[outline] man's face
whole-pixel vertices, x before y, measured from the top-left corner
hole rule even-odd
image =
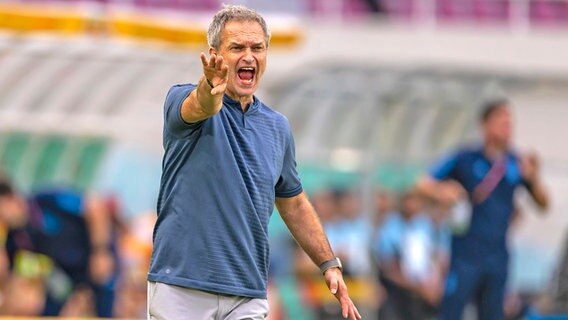
[[[354,192],[349,191],[341,196],[338,204],[338,208],[340,212],[343,216],[343,218],[350,219],[354,219],[358,217],[360,213],[360,200]]]
[[[228,73],[228,80],[226,92],[232,98],[236,100],[245,97],[252,97],[258,86],[266,67],[267,44],[265,41],[264,33],[259,23],[252,21],[229,21],[225,25],[221,35],[220,47],[218,51],[213,48],[210,49],[210,53],[216,53],[222,56],[229,68]]]
[[[18,196],[13,195],[0,196],[0,220],[4,222],[8,227],[14,228],[18,228],[23,226],[27,221],[27,207],[24,199]]]
[[[493,111],[493,112],[485,122],[483,125],[483,131],[486,141],[491,141],[498,144],[502,146],[508,146],[512,138],[512,131],[513,127],[512,118],[511,112],[508,106],[502,106]]]
[[[422,207],[422,201],[420,197],[416,194],[411,192],[404,195],[402,200],[401,207],[401,211],[403,215],[407,218],[411,218],[421,211]]]

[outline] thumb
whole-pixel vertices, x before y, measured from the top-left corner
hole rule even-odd
[[[329,289],[330,287],[330,291],[334,296],[337,292],[338,288],[338,281],[335,277],[330,280],[330,284]]]

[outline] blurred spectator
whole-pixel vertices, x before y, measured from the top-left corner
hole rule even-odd
[[[119,239],[119,255],[121,263],[121,276],[117,285],[117,292],[115,312],[115,316],[120,318],[139,319],[146,318],[146,295],[147,293],[146,280],[152,248],[152,235],[153,229],[156,219],[156,212],[151,211],[140,213],[127,223],[127,229],[124,229]]]
[[[10,314],[43,315],[53,316],[72,313],[77,305],[65,304],[69,300],[75,302],[84,300],[84,290],[89,289],[95,298],[96,315],[100,317],[112,317],[114,297],[114,285],[117,275],[116,252],[113,244],[111,220],[104,202],[93,196],[85,196],[69,190],[57,189],[37,193],[27,199],[15,190],[7,180],[1,180],[0,185],[0,219],[7,229],[5,249],[13,275],[4,292],[9,301],[4,301],[3,311]],[[26,298],[17,298],[20,294]]]
[[[378,190],[375,194],[374,203],[375,215],[374,213],[372,222],[373,230],[378,230],[382,224],[386,216],[390,213],[395,209],[394,197],[389,191],[385,190]]]
[[[450,267],[442,306],[441,319],[446,320],[462,319],[465,306],[470,300],[475,297],[478,309],[479,319],[503,319],[503,302],[508,271],[509,254],[506,243],[508,230],[515,210],[514,193],[518,187],[525,186],[538,205],[545,209],[548,205],[548,197],[540,178],[538,161],[536,155],[519,155],[511,148],[512,132],[512,117],[508,102],[504,100],[490,102],[484,107],[480,119],[484,144],[471,148],[463,148],[454,154],[445,158],[433,168],[431,172],[420,179],[417,186],[421,193],[446,205],[461,209],[455,210],[454,229]]]
[[[354,277],[362,277],[370,274],[371,266],[368,251],[371,233],[372,229],[361,212],[361,205],[359,196],[351,190],[340,190],[335,192],[334,200],[335,206],[335,212],[332,220],[324,225],[330,243],[334,251],[342,261],[345,274]]]
[[[387,298],[380,311],[380,319],[427,319],[435,314],[435,307],[439,301],[442,292],[443,274],[437,259],[438,246],[436,236],[436,228],[429,216],[424,213],[420,197],[410,191],[401,197],[400,213],[392,213],[388,214],[373,243],[373,251],[378,262],[381,274],[381,280],[387,292]]]
[[[451,252],[451,230],[448,221],[449,208],[439,203],[432,201],[428,201],[428,199],[422,199],[426,202],[425,207],[432,221],[433,227],[433,238],[435,250],[435,262],[444,275],[448,271]]]
[[[335,210],[334,195],[331,191],[327,190],[320,190],[314,194],[311,198],[311,202],[319,217],[321,221],[324,226],[332,221],[335,217]]]

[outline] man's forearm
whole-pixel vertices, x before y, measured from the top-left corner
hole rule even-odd
[[[423,196],[438,202],[443,202],[445,199],[442,198],[439,191],[442,187],[441,183],[432,179],[426,176],[420,178],[415,187],[416,191]]]
[[[189,123],[197,122],[208,118],[218,113],[221,108],[223,95],[222,94],[212,95],[211,92],[212,88],[205,77],[204,75],[200,80],[195,90],[190,93],[183,103],[181,113],[183,120]]]
[[[110,248],[111,230],[111,226],[110,217],[104,203],[101,199],[91,196],[87,197],[85,218],[87,223],[91,245],[91,246],[94,251],[99,250],[107,250]]]
[[[316,212],[303,193],[293,204],[282,205],[278,206],[280,214],[295,239],[300,246],[307,254],[315,264],[319,266],[323,262],[334,258],[334,254]]]
[[[540,179],[535,179],[533,183],[532,181],[528,186],[529,191],[535,202],[539,205],[541,209],[545,210],[549,207],[549,203],[548,194],[545,187],[541,181]]]

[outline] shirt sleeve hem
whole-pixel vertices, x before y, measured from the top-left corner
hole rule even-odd
[[[283,198],[290,198],[299,195],[303,190],[302,185],[299,185],[295,188],[287,191],[281,192],[276,192],[276,197]]]

